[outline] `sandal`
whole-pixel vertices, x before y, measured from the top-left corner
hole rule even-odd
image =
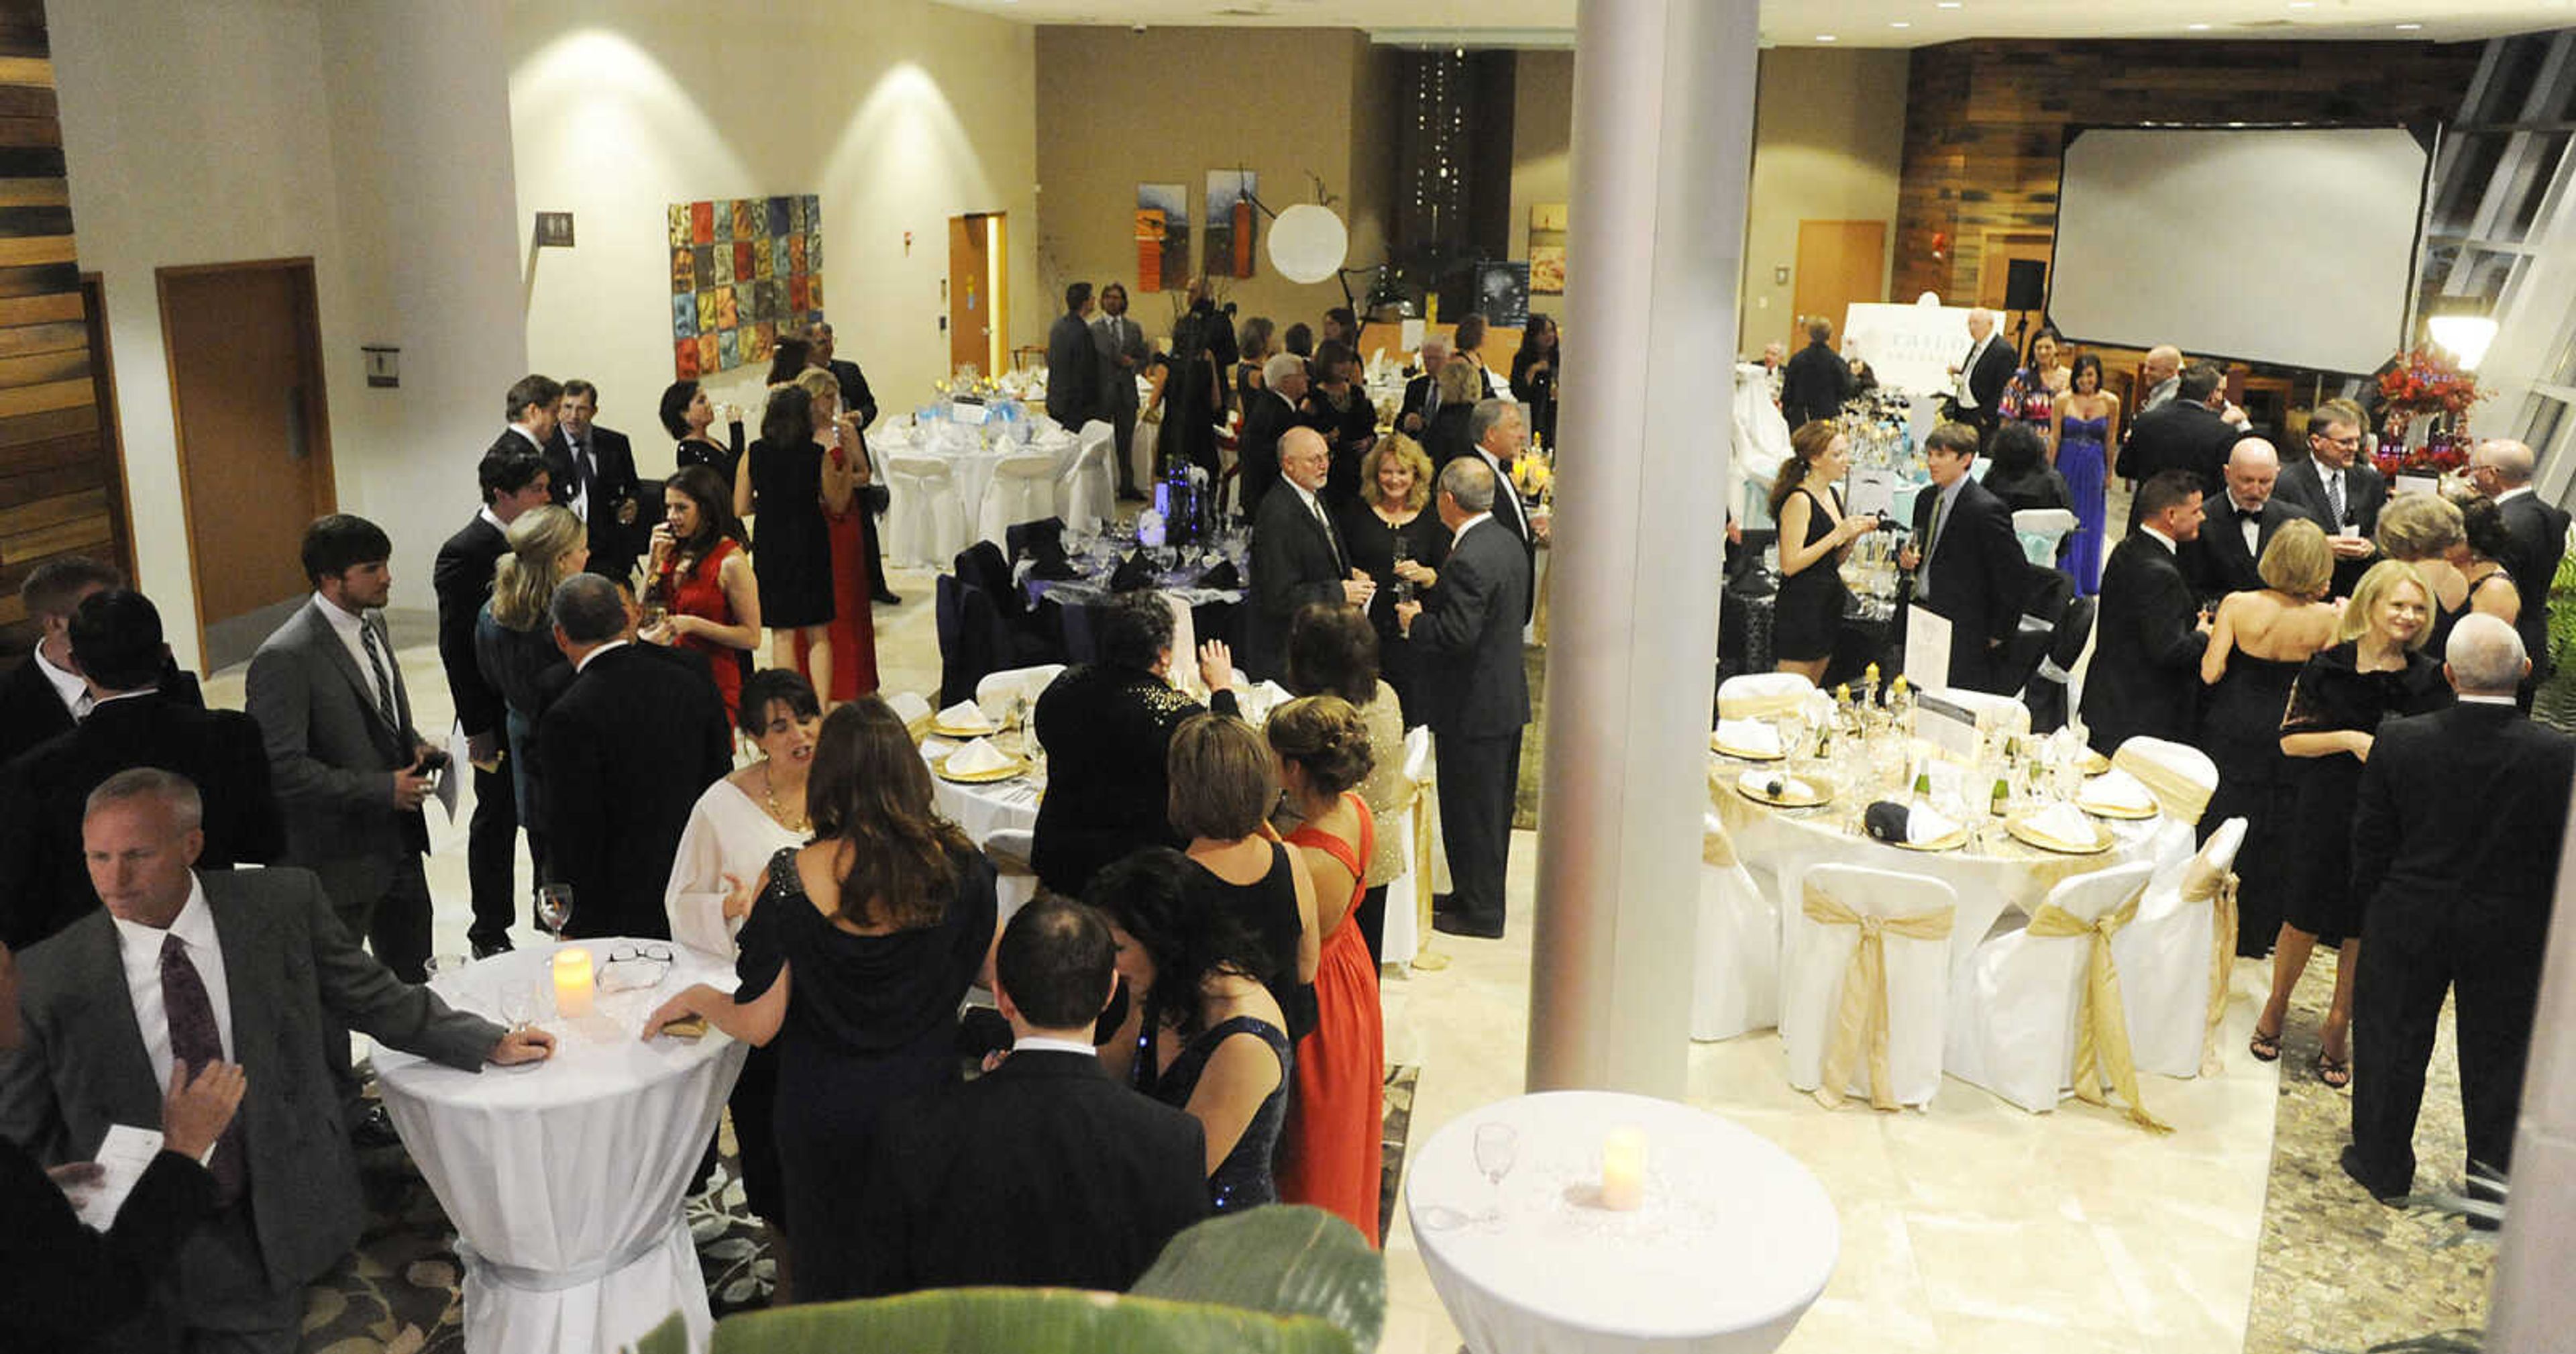
[[[2258,1061],[2269,1063],[2277,1061],[2281,1054],[2281,1034],[2277,1031],[2267,1035],[2257,1027],[2253,1032],[2249,1044],[2249,1051]]]
[[[2352,1078],[2350,1058],[2337,1059],[2320,1051],[2315,1064],[2315,1069],[2320,1081],[2330,1088],[2340,1090],[2350,1087]]]

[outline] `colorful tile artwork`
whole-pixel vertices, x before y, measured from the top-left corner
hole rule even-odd
[[[669,205],[666,220],[670,256],[675,375],[689,380],[745,365],[767,363],[780,335],[794,335],[823,316],[821,213],[817,195],[712,200]]]

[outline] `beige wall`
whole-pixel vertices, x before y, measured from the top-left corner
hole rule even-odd
[[[1071,280],[1122,281],[1131,291],[1132,312],[1155,334],[1167,332],[1180,293],[1138,294],[1132,221],[1137,183],[1182,182],[1192,223],[1192,263],[1203,257],[1205,184],[1209,170],[1243,166],[1257,172],[1259,197],[1274,211],[1315,199],[1310,172],[1319,175],[1352,233],[1350,263],[1374,266],[1383,255],[1384,213],[1391,168],[1393,53],[1373,51],[1362,33],[1344,29],[1154,27],[1141,34],[1112,26],[1044,26],[1037,30],[1037,156],[1042,183],[1041,266],[1046,314],[1060,313],[1062,289]],[[1325,309],[1343,303],[1343,289],[1333,281],[1301,285],[1280,278],[1258,246],[1253,277],[1223,280],[1241,318],[1267,314],[1283,329],[1297,320],[1317,326]],[[1363,293],[1368,280],[1354,276],[1353,292]]]
[[[1756,140],[1745,245],[1745,272],[1740,301],[1739,351],[1756,352],[1771,338],[1787,339],[1793,320],[1795,281],[1775,283],[1775,268],[1795,268],[1800,220],[1882,220],[1888,224],[1889,256],[1893,257],[1909,59],[1903,50],[1775,48],[1761,52],[1756,117]]]
[[[1573,91],[1573,52],[1552,50],[1520,52],[1515,74],[1515,105],[1508,258],[1527,260],[1530,210],[1538,203],[1568,203],[1571,218],[1570,138]],[[1565,295],[1532,295],[1531,309],[1563,320],[1579,281],[1571,275]],[[1579,228],[1579,222],[1570,220],[1569,227]]]

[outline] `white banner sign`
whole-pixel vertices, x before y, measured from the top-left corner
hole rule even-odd
[[[1950,391],[1954,383],[1947,369],[1964,357],[1970,345],[1966,324],[1969,308],[1856,302],[1848,307],[1839,349],[1847,359],[1857,357],[1869,364],[1882,386],[1918,393],[1936,394]]]

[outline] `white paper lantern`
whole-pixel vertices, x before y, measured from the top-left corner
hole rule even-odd
[[[1267,246],[1272,263],[1282,276],[1297,283],[1316,283],[1334,276],[1346,257],[1348,238],[1344,223],[1327,208],[1314,204],[1297,204],[1280,213],[1271,224]]]

